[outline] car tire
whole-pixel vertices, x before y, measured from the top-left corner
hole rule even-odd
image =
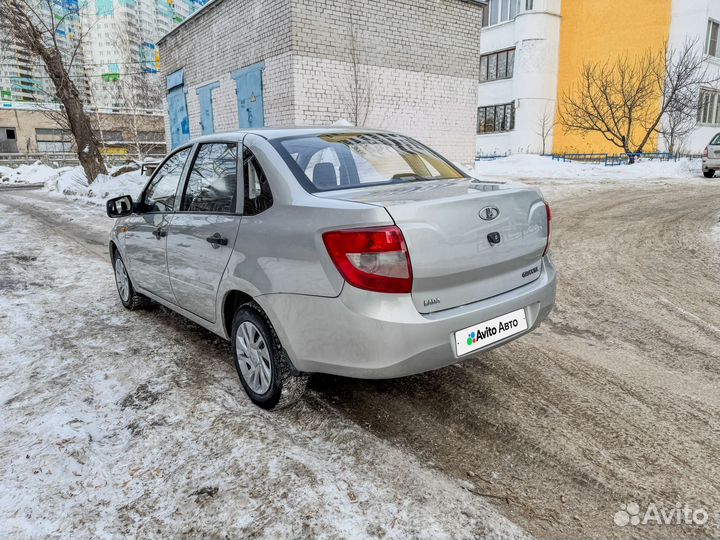
[[[710,169],[702,172],[706,178],[713,178],[715,174],[715,170],[713,169]]]
[[[136,292],[133,286],[123,260],[118,251],[115,251],[113,257],[113,266],[118,294],[121,301],[124,307],[129,310],[136,310],[147,306],[150,301],[147,297]]]
[[[292,405],[302,397],[307,384],[307,375],[298,373],[293,366],[285,350],[282,346],[272,325],[267,317],[257,305],[252,303],[241,306],[235,313],[232,326],[232,346],[235,366],[242,385],[251,401],[260,407],[267,410],[280,409]]]

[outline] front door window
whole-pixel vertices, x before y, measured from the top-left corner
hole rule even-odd
[[[235,213],[237,201],[237,143],[213,143],[211,144],[201,144],[191,170],[183,198],[181,211],[213,213]]]
[[[185,148],[172,155],[160,168],[156,173],[145,191],[143,202],[145,212],[173,212],[175,204],[175,196],[185,163],[190,153],[191,148]]]

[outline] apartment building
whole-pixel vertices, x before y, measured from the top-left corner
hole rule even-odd
[[[669,42],[676,47],[680,47],[688,40],[692,41],[696,47],[702,47],[706,60],[710,77],[720,79],[720,2],[712,0],[674,0],[672,10],[672,20],[669,32]],[[701,90],[700,94],[696,128],[685,142],[684,149],[689,152],[700,153],[715,134],[720,133],[720,92],[715,84],[713,88],[709,87]]]
[[[543,123],[547,131],[554,118],[556,106],[561,17],[561,0],[489,0],[484,14],[481,38],[476,149],[479,154],[493,154],[541,152]],[[546,151],[550,151],[551,139],[549,135],[546,139]]]
[[[47,3],[40,2],[37,7],[48,20],[59,21],[55,33],[61,51],[69,58],[80,40],[78,55],[71,70],[71,75],[88,102],[97,107],[117,107],[117,92],[114,83],[133,75],[148,75],[149,84],[157,86],[159,79],[159,55],[156,44],[158,40],[207,2],[207,0],[90,0],[80,3],[76,0],[54,0],[52,14]],[[6,45],[0,48],[0,107],[11,109],[13,103],[49,102],[54,93],[42,63],[11,41]],[[155,101],[155,109],[160,105]]]
[[[53,93],[52,86],[47,74],[38,61],[15,43],[0,36],[0,107],[9,108],[11,102],[46,102]],[[81,36],[82,28],[78,11],[78,0],[59,0],[54,2],[52,14],[47,3],[39,3],[36,7],[40,16],[49,21],[54,18],[62,22],[56,25],[55,38],[60,50],[69,56],[72,52]],[[82,66],[78,64],[71,67],[71,75],[81,81],[84,74]],[[84,85],[80,84],[79,91],[84,92]]]
[[[37,3],[47,21],[56,21],[55,35],[63,55],[68,59],[75,53],[71,75],[80,92],[95,125],[98,137],[108,153],[121,154],[139,148],[134,139],[140,138],[144,149],[155,152],[164,146],[162,95],[160,91],[160,60],[157,41],[205,4],[208,0],[90,0],[80,3],[76,0],[52,0],[52,14],[47,3]],[[72,152],[72,139],[67,129],[52,120],[59,106],[53,102],[54,89],[41,62],[11,41],[0,48],[0,152]]]
[[[81,22],[86,36],[83,48],[84,64],[90,91],[90,102],[96,107],[122,109],[131,104],[150,109],[160,109],[159,87],[160,58],[156,43],[164,35],[204,4],[208,0],[88,0],[81,9]]]
[[[704,54],[709,72],[720,74],[720,2],[711,0],[594,0],[488,0],[481,40],[476,149],[479,154],[491,155],[526,152],[614,153],[620,151],[599,134],[582,134],[566,131],[557,123],[557,111],[564,97],[577,82],[583,63],[610,61],[618,56],[640,54],[650,50],[660,51],[666,43],[672,48],[682,48],[688,41]],[[683,151],[699,153],[714,134],[720,130],[720,92],[707,87],[699,92],[697,122],[694,131],[681,142]],[[664,149],[668,142],[656,136],[648,149]]]

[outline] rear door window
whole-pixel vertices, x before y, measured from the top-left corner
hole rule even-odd
[[[237,198],[237,143],[207,143],[200,146],[189,174],[183,197],[181,210],[187,212],[214,213],[235,213]]]
[[[175,205],[175,197],[185,164],[190,154],[191,148],[189,147],[177,152],[168,158],[164,164],[158,170],[145,191],[143,201],[147,212],[173,212]]]
[[[713,138],[710,144],[711,145],[720,145],[720,133]]]
[[[244,191],[245,195],[244,204],[244,215],[253,216],[261,213],[270,208],[273,203],[273,196],[266,176],[256,157],[250,151],[246,149],[244,153]]]

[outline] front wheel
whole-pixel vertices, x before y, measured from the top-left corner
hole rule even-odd
[[[703,171],[704,176],[707,178],[713,178],[715,174],[715,170],[714,169],[710,169],[706,171]]]
[[[118,251],[115,251],[113,258],[113,263],[116,283],[118,294],[123,305],[126,309],[135,310],[145,306],[149,302],[148,298],[136,292],[133,286],[123,261]]]
[[[251,401],[262,408],[270,410],[289,406],[301,398],[307,384],[307,376],[295,373],[288,356],[281,344],[270,322],[254,304],[246,304],[238,309],[233,319],[232,334],[235,365],[242,384]]]

